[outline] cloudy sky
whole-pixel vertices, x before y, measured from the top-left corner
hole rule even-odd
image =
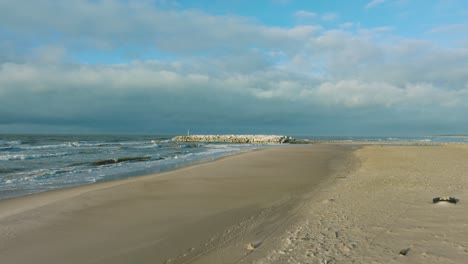
[[[190,129],[192,133],[281,133],[293,135],[422,135],[468,133],[468,0],[354,0],[344,1],[316,0],[176,0],[0,0],[0,133],[135,133],[178,134]]]

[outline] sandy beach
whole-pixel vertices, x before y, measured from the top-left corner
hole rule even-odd
[[[280,237],[276,238],[274,249],[255,252],[257,259],[252,258],[254,263],[468,263],[468,229],[466,203],[468,199],[466,170],[468,172],[468,146],[447,144],[439,146],[397,146],[379,145],[365,146],[352,153],[359,165],[351,173],[344,173],[336,179],[329,179],[329,184],[310,200],[309,204],[304,208],[302,220],[295,223]],[[448,203],[433,203],[432,198],[446,195],[455,197],[460,200],[456,205]],[[399,254],[402,250],[406,251],[406,255]]]
[[[314,144],[308,145],[279,147],[245,153],[165,173],[44,193],[0,201],[0,254],[2,263],[464,263],[468,262],[468,228],[465,202],[468,200],[466,171],[468,171],[468,145],[425,146],[391,145]],[[432,204],[432,198],[445,195],[453,196],[461,200],[455,205],[446,203]],[[406,255],[398,254],[402,250],[408,250]]]
[[[216,161],[193,166],[161,174],[38,194],[20,198],[0,201],[0,255],[3,263],[233,263],[243,259],[249,251],[245,247],[250,242],[257,247],[274,234],[279,232],[292,221],[318,185],[337,169],[346,165],[351,148],[347,146],[318,145],[314,146],[290,146],[273,148],[227,157]]]

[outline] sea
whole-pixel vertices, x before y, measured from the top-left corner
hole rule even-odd
[[[192,143],[176,142],[172,140],[173,136],[137,135],[0,135],[0,199],[6,199],[51,190],[67,188],[81,185],[114,180],[167,171],[199,163],[213,160],[240,152],[269,147],[268,145],[203,143]]]
[[[218,159],[225,156],[256,149],[271,147],[273,145],[261,144],[192,143],[175,142],[172,135],[0,135],[0,199],[7,199],[45,191],[65,188],[150,174],[163,172],[199,163]],[[407,141],[412,142],[449,142],[468,143],[468,137],[328,137],[303,136],[295,138],[308,141],[322,140],[389,142]]]

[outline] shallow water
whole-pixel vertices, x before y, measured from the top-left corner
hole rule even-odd
[[[0,135],[0,199],[9,198],[38,192],[118,179],[170,170],[200,162],[214,159],[242,151],[267,146],[245,144],[185,143],[171,141],[172,136],[121,136],[62,135],[58,136],[42,135]]]

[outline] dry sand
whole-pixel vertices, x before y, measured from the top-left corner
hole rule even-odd
[[[246,153],[166,173],[39,194],[8,200],[0,201],[0,264],[40,263],[233,263],[244,259],[250,252],[245,246],[250,243],[257,249],[274,234],[282,233],[284,228],[293,223],[300,210],[324,179],[347,164],[346,159],[351,151],[349,146],[311,145],[280,147]]]
[[[0,202],[0,263],[284,263],[468,263],[468,232],[467,193],[468,145],[420,146],[363,146],[358,149],[351,145],[321,145],[282,147],[247,153],[163,174],[51,192]],[[432,198],[444,195],[456,196],[461,201],[457,204],[432,204]],[[410,249],[405,256],[398,254],[403,249]]]
[[[303,210],[303,218],[291,226],[280,236],[275,238],[272,247],[264,250],[259,249],[250,255],[252,263],[438,263],[468,263],[468,174],[468,145],[422,146],[374,146],[364,147],[354,152],[355,159],[360,163],[359,167],[350,173],[343,172],[336,180],[330,179],[328,185],[317,194]],[[433,204],[432,198],[446,195],[454,196],[460,200],[458,204],[441,203]],[[406,256],[399,254],[400,250],[408,250]]]

